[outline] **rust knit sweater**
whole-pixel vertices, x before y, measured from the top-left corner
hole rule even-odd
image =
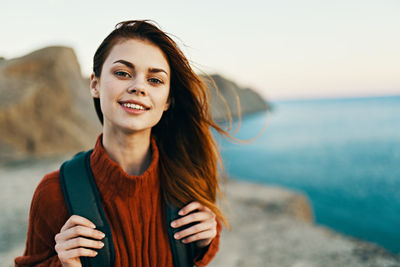
[[[143,267],[152,266],[173,267],[173,261],[167,233],[164,203],[161,197],[158,166],[159,154],[155,139],[151,137],[152,161],[147,170],[141,176],[132,176],[128,174],[116,163],[109,158],[102,145],[102,133],[98,138],[93,152],[90,158],[90,163],[102,200],[104,210],[111,227],[115,251],[115,266],[130,266]],[[48,174],[42,179],[35,191],[31,204],[27,237],[24,255],[15,259],[15,266],[62,266],[54,249],[55,243],[54,238],[69,217],[60,186],[59,170]],[[221,224],[217,219],[217,235],[206,249],[195,260],[195,266],[204,266],[208,264],[218,251],[221,228]]]

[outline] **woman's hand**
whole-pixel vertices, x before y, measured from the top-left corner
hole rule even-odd
[[[186,206],[181,209],[178,214],[184,216],[178,219],[171,222],[171,227],[176,228],[192,223],[197,222],[197,223],[190,227],[175,234],[174,236],[176,239],[180,239],[185,238],[181,241],[184,243],[188,243],[196,241],[196,244],[199,248],[208,246],[216,235],[217,233],[217,228],[216,215],[207,207],[196,201],[190,203]],[[196,212],[190,213],[190,212],[197,210]]]
[[[92,222],[85,218],[77,215],[72,215],[63,226],[60,231],[55,237],[56,244],[55,249],[61,262],[64,267],[81,267],[82,265],[79,257],[83,256],[92,257],[96,256],[97,252],[88,248],[101,249],[104,245],[101,241],[93,240],[83,237],[87,237],[100,240],[106,236],[102,232],[95,230],[95,226]]]

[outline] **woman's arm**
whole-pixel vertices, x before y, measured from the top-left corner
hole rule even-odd
[[[43,260],[43,256],[39,255],[36,256],[38,256],[37,258],[30,256],[23,256],[16,258],[15,265],[15,266],[28,267],[33,267],[31,266],[40,267],[62,267],[61,263],[59,260],[57,255],[54,255],[47,259]]]
[[[62,226],[69,217],[68,213],[61,190],[59,182],[58,172],[52,172],[44,177],[35,190],[31,203],[29,216],[28,229],[26,243],[26,247],[23,256],[15,258],[15,266],[41,266],[60,267],[61,263],[54,248],[55,244],[55,236],[60,230]]]
[[[15,266],[48,266],[52,267],[67,266],[81,266],[80,256],[94,256],[98,253],[91,249],[100,249],[102,246],[102,242],[88,239],[87,237],[99,240],[103,238],[104,234],[94,228],[95,226],[88,220],[80,216],[69,216],[63,195],[61,189],[59,177],[59,172],[53,172],[43,178],[36,189],[32,199],[29,218],[28,233],[24,255],[15,259]]]

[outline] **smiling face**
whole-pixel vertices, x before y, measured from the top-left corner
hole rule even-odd
[[[100,99],[100,104],[104,119],[103,130],[107,127],[114,130],[121,130],[124,132],[131,133],[141,131],[148,131],[159,122],[164,111],[168,110],[169,104],[170,76],[170,68],[167,59],[160,48],[146,40],[130,39],[117,43],[111,50],[103,65],[100,78],[92,74],[90,86],[92,97]]]

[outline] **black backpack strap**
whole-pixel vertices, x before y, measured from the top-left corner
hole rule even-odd
[[[174,238],[174,234],[186,228],[190,227],[193,223],[183,227],[177,228],[172,228],[170,225],[171,222],[181,217],[178,213],[180,209],[174,205],[166,203],[166,216],[167,228],[170,244],[171,250],[172,250],[174,266],[177,267],[192,267],[194,264],[195,251],[195,247],[194,243],[190,243],[186,244],[182,243],[181,241]]]
[[[106,267],[113,266],[115,257],[111,230],[103,210],[99,193],[90,167],[90,156],[93,150],[89,150],[78,154],[70,160],[63,163],[60,169],[60,178],[61,186],[68,210],[71,215],[78,215],[86,218],[95,224],[97,229],[106,235],[102,241],[104,243],[104,247],[96,251],[99,253],[94,257],[81,257],[82,266],[85,267],[95,267],[93,266]]]

